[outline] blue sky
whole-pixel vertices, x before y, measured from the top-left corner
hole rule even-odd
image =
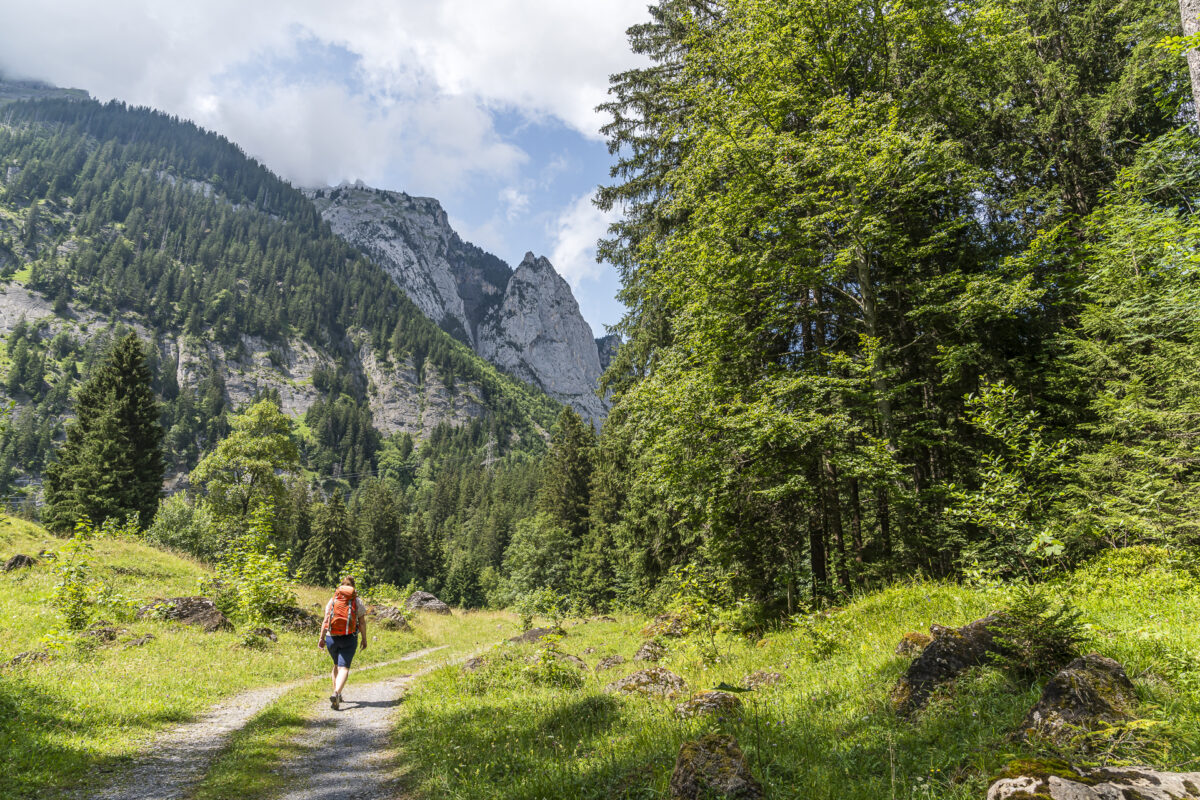
[[[321,185],[360,180],[370,185],[439,198],[460,235],[515,265],[527,250],[548,257],[571,284],[584,315],[598,335],[621,316],[614,270],[594,262],[594,245],[610,220],[589,202],[596,185],[606,181],[611,160],[597,130],[603,119],[592,109],[605,99],[608,75],[639,63],[626,47],[624,29],[646,18],[645,0],[355,0],[337,4],[307,0],[210,0],[202,4],[163,3],[158,0],[40,0],[0,0],[0,71],[87,90],[100,99],[116,98],[185,116],[225,135],[297,185]]]

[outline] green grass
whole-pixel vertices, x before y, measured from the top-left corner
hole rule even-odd
[[[457,668],[442,669],[420,683],[406,703],[395,734],[401,769],[414,796],[433,798],[658,798],[667,796],[669,778],[681,743],[708,732],[728,732],[737,738],[769,797],[820,800],[922,799],[961,800],[982,798],[992,777],[1012,758],[1051,755],[1079,758],[1080,752],[1034,751],[1009,737],[1040,692],[1037,685],[1014,685],[992,666],[972,670],[911,720],[896,716],[887,695],[909,661],[893,654],[895,645],[905,631],[927,629],[932,622],[959,626],[1001,605],[1005,591],[924,582],[902,585],[859,599],[810,630],[793,629],[776,632],[759,641],[724,639],[719,663],[704,664],[696,641],[674,641],[663,665],[685,677],[692,692],[725,681],[737,685],[748,672],[761,669],[784,673],[784,684],[745,695],[742,713],[722,718],[678,719],[673,702],[608,696],[601,685],[644,665],[627,664],[588,679],[578,690],[541,686],[505,669],[470,677]],[[1190,771],[1200,763],[1200,616],[1200,586],[1192,576],[1172,568],[1162,550],[1116,553],[1054,589],[1057,594],[1071,597],[1092,627],[1087,648],[1122,660],[1142,695],[1142,717],[1164,722],[1114,748],[1110,758]],[[638,619],[571,627],[560,648],[582,656],[592,665],[609,652],[631,657],[640,642]]]
[[[280,633],[278,643],[259,650],[241,647],[241,632],[206,634],[193,627],[164,621],[140,620],[117,623],[127,630],[115,645],[84,649],[69,648],[49,663],[0,670],[0,764],[0,798],[42,798],[89,784],[134,758],[154,732],[167,725],[195,718],[221,699],[246,689],[327,675],[327,656],[315,646],[315,635]],[[120,594],[142,603],[158,597],[196,594],[198,580],[205,572],[200,564],[133,541],[102,540],[95,542],[96,575],[109,580]],[[44,562],[33,568],[0,576],[0,631],[5,641],[4,662],[23,651],[41,649],[41,638],[59,624],[49,600],[54,582],[52,568]],[[0,523],[0,557],[57,548],[62,542],[38,527],[16,519]],[[391,660],[428,644],[425,635],[373,631],[371,646],[356,663],[361,666]],[[323,603],[329,591],[301,586],[297,593],[303,606]],[[158,637],[140,648],[123,649],[123,642],[147,633]]]
[[[328,695],[328,684],[323,680],[291,691],[262,711],[245,727],[233,735],[211,766],[190,800],[224,800],[235,796],[242,800],[257,800],[274,796],[286,785],[288,775],[279,767],[288,759],[299,757],[322,757],[318,754],[309,754],[295,741]],[[445,648],[420,659],[366,670],[353,669],[347,689],[348,696],[352,696],[355,683],[369,682],[415,672],[428,664],[455,659],[511,634],[514,618],[504,613],[456,613],[452,618],[419,614],[414,623],[428,640],[446,644]]]

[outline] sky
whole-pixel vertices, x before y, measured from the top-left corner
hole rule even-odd
[[[547,256],[572,287],[584,316],[599,336],[621,317],[614,269],[594,261],[595,245],[612,219],[590,203],[596,186],[606,182],[611,158],[598,129],[605,119],[594,108],[606,99],[608,75],[640,64],[628,48],[624,30],[647,19],[646,0],[295,0],[104,0],[0,0],[0,73],[86,90],[99,100],[118,99],[179,115],[224,135],[297,186],[323,186],[348,181],[440,199],[459,235],[517,266],[526,251]]]

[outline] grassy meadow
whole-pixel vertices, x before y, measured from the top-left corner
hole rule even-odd
[[[311,634],[279,633],[279,642],[261,648],[244,646],[244,631],[208,634],[190,626],[165,620],[111,620],[125,630],[114,644],[83,648],[68,645],[52,661],[0,669],[0,784],[0,798],[42,798],[92,782],[129,762],[157,729],[197,717],[222,698],[250,688],[327,675],[328,659]],[[140,604],[158,598],[197,594],[197,581],[206,573],[201,564],[133,541],[103,538],[94,542],[95,576],[106,580],[121,595]],[[0,661],[5,662],[22,652],[44,649],[43,639],[62,624],[49,601],[55,581],[52,565],[44,561],[33,568],[0,575],[0,628],[4,643]],[[63,542],[36,526],[13,518],[0,523],[0,556],[5,560],[14,553],[36,554],[44,548],[57,549]],[[371,631],[371,647],[356,659],[356,668],[391,660],[432,643],[428,634]],[[326,588],[298,587],[300,604],[311,608],[328,600]],[[142,646],[125,649],[123,644],[146,633],[157,637]]]
[[[397,764],[414,796],[425,798],[665,798],[680,743],[711,731],[734,734],[770,797],[812,800],[952,800],[983,797],[992,778],[1013,758],[1062,756],[1083,763],[1139,763],[1180,770],[1200,768],[1200,583],[1163,550],[1116,551],[1051,587],[1055,596],[1069,598],[1083,613],[1089,637],[1083,648],[1121,660],[1139,690],[1142,719],[1091,743],[1089,754],[1023,746],[1009,736],[1039,695],[1039,686],[1015,684],[995,667],[974,668],[911,720],[894,714],[888,692],[910,662],[893,651],[904,632],[927,629],[931,622],[959,626],[1005,604],[1006,589],[915,581],[858,599],[834,613],[755,639],[721,638],[715,662],[703,657],[704,648],[694,639],[665,639],[670,651],[660,663],[686,679],[690,693],[726,682],[737,686],[756,669],[783,673],[783,684],[744,694],[741,714],[678,719],[672,701],[608,695],[602,685],[645,665],[628,661],[641,643],[642,619],[570,625],[558,649],[583,657],[591,669],[606,655],[621,654],[627,663],[596,674],[593,668],[579,687],[554,685],[554,676],[519,667],[525,658],[509,659],[475,673],[447,667],[423,680],[408,697],[396,728]],[[537,646],[522,646],[513,653],[524,658],[536,653]]]

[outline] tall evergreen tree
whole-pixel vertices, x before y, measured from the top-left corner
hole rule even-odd
[[[558,419],[548,452],[543,461],[541,483],[537,500],[537,510],[567,530],[575,541],[581,541],[587,526],[593,451],[595,446],[595,435],[590,426],[586,425],[578,414],[569,408],[564,408]]]
[[[76,419],[67,428],[66,440],[59,450],[57,461],[46,470],[46,524],[53,529],[66,530],[84,516],[98,525],[107,519],[136,515],[142,525],[148,524],[155,512],[162,488],[164,468],[161,446],[163,434],[146,354],[135,333],[129,333],[116,343],[101,366],[81,388],[76,400]]]
[[[306,580],[318,585],[335,585],[339,579],[338,571],[349,561],[357,556],[359,551],[357,538],[340,491],[335,493],[328,502],[319,504],[313,516],[312,532],[305,549],[300,565],[300,576]]]

